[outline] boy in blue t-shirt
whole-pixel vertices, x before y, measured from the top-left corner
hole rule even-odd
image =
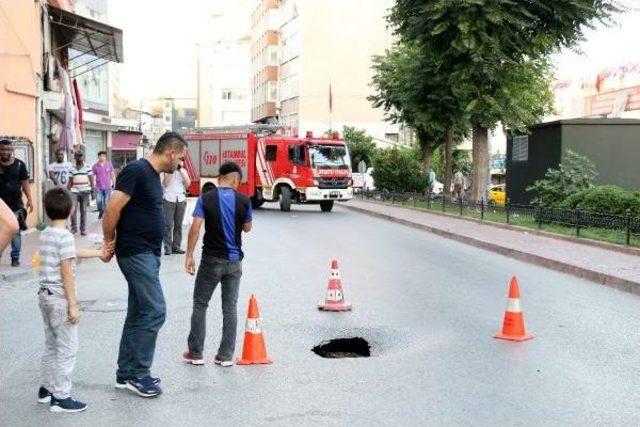
[[[214,359],[214,363],[227,367],[233,365],[233,356],[235,349],[237,321],[237,302],[244,254],[242,250],[242,232],[248,233],[252,227],[252,211],[250,199],[246,195],[236,192],[242,178],[242,171],[235,162],[225,162],[220,168],[219,187],[199,196],[193,215],[193,221],[189,234],[185,265],[186,272],[195,275],[195,262],[193,255],[203,221],[205,225],[201,262],[197,274],[195,283],[190,333],[188,339],[188,350],[182,355],[185,361],[195,365],[204,365],[203,350],[206,327],[206,311],[212,295],[219,282],[222,284],[223,333],[218,352]]]

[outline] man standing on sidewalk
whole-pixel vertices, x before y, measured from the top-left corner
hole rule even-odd
[[[86,219],[88,206],[94,190],[94,183],[92,170],[84,161],[84,153],[77,151],[74,156],[75,162],[70,171],[69,188],[72,194],[75,209],[71,216],[71,231],[74,235],[78,231],[77,222],[78,210],[80,215],[80,229],[82,237],[86,235]]]
[[[206,313],[210,299],[217,285],[221,282],[223,321],[223,330],[220,345],[214,363],[227,367],[233,365],[233,356],[235,349],[237,322],[237,303],[242,267],[241,262],[243,258],[241,234],[252,230],[252,209],[250,200],[246,195],[236,192],[242,178],[242,171],[236,163],[227,162],[220,166],[218,187],[199,197],[193,213],[193,222],[189,233],[185,269],[191,275],[195,274],[195,261],[193,256],[203,220],[205,224],[205,231],[201,261],[196,277],[193,300],[193,310],[191,320],[191,329],[188,339],[188,350],[183,355],[184,361],[200,366],[204,363],[203,350],[206,332]]]
[[[183,220],[186,208],[186,190],[191,183],[186,170],[180,163],[176,172],[161,174],[164,191],[163,200],[163,207],[165,223],[164,240],[163,238],[165,255],[178,254],[183,254],[186,252],[181,249]]]
[[[62,149],[57,149],[55,152],[56,161],[52,163],[48,166],[48,173],[49,177],[53,182],[55,186],[67,188],[68,187],[70,172],[72,166],[70,162],[64,162],[65,155],[65,151]]]
[[[160,395],[159,379],[151,376],[151,372],[157,337],[166,315],[166,305],[159,277],[161,249],[164,230],[164,221],[162,200],[163,194],[159,176],[160,172],[173,173],[177,168],[187,144],[180,134],[168,131],[160,137],[150,157],[129,163],[117,177],[114,193],[106,209],[103,221],[104,238],[107,245],[115,239],[115,253],[119,267],[128,283],[129,296],[127,314],[123,329],[118,358],[118,369],[116,375],[116,387],[128,389],[143,397],[154,397]]]
[[[96,201],[99,214],[98,219],[102,219],[105,208],[111,196],[113,186],[115,182],[115,171],[113,165],[107,161],[107,155],[106,151],[100,151],[98,154],[98,162],[92,166],[92,172],[95,178],[96,186]]]
[[[23,205],[22,194],[26,195],[27,203],[26,207],[30,214],[33,210],[29,181],[29,175],[25,163],[13,156],[13,148],[12,141],[7,139],[0,139],[0,199],[6,203],[16,217],[20,225],[21,230],[26,230],[26,218],[27,214]],[[21,232],[19,229],[11,241],[11,265],[17,268],[20,264],[21,238]]]

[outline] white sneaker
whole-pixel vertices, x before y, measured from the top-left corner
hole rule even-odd
[[[230,367],[234,365],[234,362],[231,360],[222,360],[215,357],[214,359],[214,363],[223,367]]]

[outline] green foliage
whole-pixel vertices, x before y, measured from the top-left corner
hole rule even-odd
[[[365,130],[356,129],[356,128],[348,126],[343,126],[342,136],[345,142],[347,143],[350,153],[352,165],[352,170],[356,171],[358,163],[363,160],[367,165],[368,167],[372,165],[372,160],[376,150],[376,146],[371,136],[367,134]]]
[[[466,150],[454,149],[452,153],[453,160],[452,165],[453,171],[460,170],[466,175],[470,175],[472,164],[470,153]],[[432,160],[432,166],[438,180],[444,183],[444,152],[443,147],[439,147],[434,153]]]
[[[418,143],[422,150],[422,158],[427,160],[433,150],[443,143],[448,125],[453,125],[460,140],[468,131],[468,124],[464,117],[464,98],[455,92],[456,86],[452,85],[447,74],[441,70],[442,64],[441,58],[425,55],[419,43],[413,42],[398,43],[383,56],[374,56],[372,64],[374,75],[372,79],[374,94],[368,98],[375,108],[384,108],[386,120],[395,123],[404,123],[415,130]]]
[[[462,110],[474,129],[474,149],[478,153],[486,152],[486,130],[492,128],[500,121],[511,129],[520,129],[538,120],[551,109],[551,95],[549,91],[551,73],[547,57],[562,47],[571,47],[582,39],[584,30],[592,26],[595,21],[610,23],[614,15],[623,9],[618,0],[396,0],[388,19],[401,43],[419,51],[410,54],[418,59],[425,72],[415,74],[417,80],[431,82],[438,89],[448,86],[448,93],[454,94],[455,106],[462,104]],[[488,165],[481,154],[473,163],[474,182],[481,182]],[[452,118],[443,114],[435,121],[441,125]],[[421,90],[418,95],[439,95],[438,91]],[[474,198],[481,197],[483,192],[481,188],[474,188]]]
[[[391,191],[405,191],[409,192],[418,191],[423,191],[427,185],[427,178],[422,171],[419,159],[420,153],[416,150],[412,150],[394,148],[390,149],[378,150],[373,159],[373,165],[374,169],[372,175],[377,189],[383,189]]]
[[[628,211],[634,216],[640,215],[640,192],[636,191],[626,191],[616,186],[594,186],[571,195],[559,205],[565,209],[577,209],[606,214],[619,215],[625,215]]]
[[[527,190],[536,193],[532,203],[540,206],[551,207],[559,207],[569,196],[587,189],[591,188],[597,175],[593,162],[589,159],[570,150],[567,150],[562,162],[557,169],[548,169],[544,178],[536,181],[533,186],[527,188]]]

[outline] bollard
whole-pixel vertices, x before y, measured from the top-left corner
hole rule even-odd
[[[460,216],[463,216],[463,202],[462,197],[459,197],[459,212]]]
[[[506,219],[506,223],[509,224],[510,222],[510,213],[509,209],[510,201],[507,197],[505,204]]]
[[[444,194],[442,200],[442,212],[445,213],[446,211],[446,194]]]
[[[575,211],[575,217],[576,233],[576,237],[580,237],[580,214],[579,208],[580,207],[576,206]]]
[[[481,211],[481,220],[484,220],[484,209],[485,207],[484,202],[484,198],[485,197],[481,198],[481,207],[480,205]]]

